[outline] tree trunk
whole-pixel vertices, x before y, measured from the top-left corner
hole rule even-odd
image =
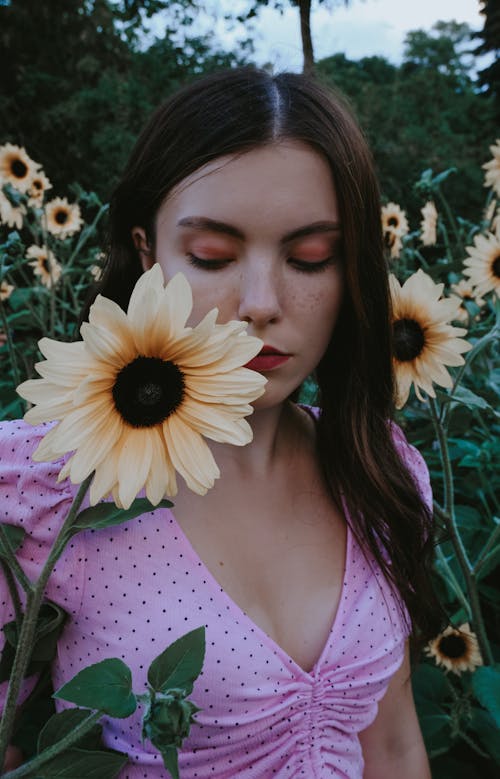
[[[299,0],[300,20],[301,35],[303,52],[303,72],[306,74],[312,74],[314,71],[314,57],[313,48],[310,25],[311,7],[311,0]]]

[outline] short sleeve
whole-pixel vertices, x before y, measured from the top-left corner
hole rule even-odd
[[[403,432],[399,426],[392,422],[392,430],[393,438],[398,454],[410,473],[423,500],[431,513],[433,509],[433,499],[429,471],[425,461],[423,457],[416,447],[409,444]]]
[[[45,425],[34,427],[22,421],[0,422],[0,522],[24,528],[26,535],[17,557],[25,573],[32,581],[38,578],[56,535],[66,517],[72,502],[75,489],[68,481],[58,484],[57,478],[62,462],[37,463],[32,460],[33,451],[51,426]],[[83,557],[78,536],[71,541],[56,565],[47,587],[46,596],[72,615],[78,611],[81,603],[83,580]],[[0,615],[1,625],[13,618],[13,612],[3,575],[0,570]]]

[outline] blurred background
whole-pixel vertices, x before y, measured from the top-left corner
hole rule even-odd
[[[483,203],[481,168],[498,128],[500,67],[495,59],[500,43],[500,13],[498,0],[426,0],[416,3],[381,0],[177,0],[0,0],[0,143],[10,142],[24,147],[49,173],[55,190],[65,191],[75,181],[107,200],[137,134],[154,108],[181,84],[202,73],[242,63],[255,63],[271,70],[315,70],[322,79],[346,92],[372,146],[384,194],[391,200],[403,201],[410,215],[418,214],[419,201],[409,186],[426,167],[436,172],[457,164],[461,173],[448,183],[448,193],[465,217],[474,217]]]

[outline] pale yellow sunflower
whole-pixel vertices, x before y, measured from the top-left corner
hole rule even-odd
[[[423,218],[420,225],[421,231],[420,237],[423,245],[426,246],[432,246],[436,244],[437,238],[437,221],[438,215],[437,210],[433,201],[429,201],[422,207],[421,211]]]
[[[381,208],[381,217],[384,240],[390,251],[390,256],[394,259],[398,257],[402,248],[402,239],[409,231],[409,227],[405,212],[396,204],[391,202]]]
[[[29,197],[28,204],[32,207],[42,207],[45,193],[48,189],[52,189],[52,185],[50,181],[43,171],[39,171],[33,176],[28,193]]]
[[[156,263],[135,285],[126,314],[115,302],[99,295],[90,310],[89,321],[81,326],[82,341],[64,344],[44,337],[39,343],[40,350],[47,359],[35,366],[43,379],[25,381],[17,390],[22,397],[37,405],[27,412],[25,420],[33,424],[52,420],[59,421],[44,437],[34,455],[34,460],[53,460],[68,452],[74,452],[59,474],[59,480],[69,476],[73,483],[80,483],[95,470],[90,489],[90,501],[92,506],[111,492],[117,505],[127,508],[143,486],[150,502],[155,505],[165,496],[173,496],[177,493],[176,470],[190,489],[204,495],[220,474],[204,436],[217,442],[244,445],[252,440],[252,431],[244,417],[253,412],[251,403],[264,392],[265,377],[243,366],[260,351],[263,341],[245,334],[246,323],[233,321],[222,325],[216,324],[217,309],[211,310],[196,327],[185,327],[192,309],[191,287],[180,272],[165,287],[161,268]]]
[[[64,239],[72,235],[80,230],[83,223],[79,206],[75,203],[69,204],[67,198],[55,198],[45,204],[45,213],[47,229],[50,233],[59,238]]]
[[[390,275],[390,282],[393,316],[393,339],[394,363],[397,386],[397,395],[396,404],[399,409],[406,403],[413,383],[418,400],[423,400],[419,389],[424,390],[430,397],[435,397],[433,383],[448,388],[452,388],[452,380],[445,366],[457,366],[465,363],[461,353],[468,351],[472,345],[460,338],[467,333],[465,329],[452,326],[448,323],[454,319],[460,303],[457,298],[441,298],[444,285],[435,283],[430,276],[419,270],[407,279],[402,287],[394,275]]]
[[[500,139],[497,139],[495,144],[489,147],[492,154],[494,157],[481,167],[486,171],[484,186],[493,188],[496,194],[500,196]]]
[[[484,299],[476,295],[476,292],[471,283],[465,279],[461,279],[457,284],[451,284],[451,291],[459,300],[460,305],[455,317],[456,320],[466,324],[468,323],[470,318],[468,310],[463,304],[464,300],[473,301],[480,309],[487,303]]]
[[[9,285],[6,280],[2,280],[0,284],[0,301],[4,301],[8,299],[15,288],[14,285]]]
[[[89,269],[89,271],[91,275],[96,282],[101,280],[102,276],[102,269],[103,268],[98,265],[94,264]]]
[[[500,229],[496,233],[477,234],[474,239],[474,245],[465,248],[469,256],[464,261],[465,268],[463,272],[474,286],[476,295],[480,296],[493,291],[498,295],[500,294]]]
[[[62,269],[54,254],[46,247],[41,247],[36,245],[32,245],[27,249],[26,254],[27,259],[31,260],[28,264],[32,267],[35,275],[39,277],[42,284],[48,288],[52,288],[58,281],[62,274]]]
[[[441,665],[448,671],[459,674],[465,671],[473,671],[483,664],[476,636],[470,629],[469,623],[464,623],[458,628],[449,626],[425,647],[425,652],[428,656],[433,657],[437,665]]]
[[[26,209],[23,205],[15,206],[9,200],[0,187],[0,223],[5,224],[9,227],[14,228],[21,229],[23,225],[23,219],[26,213]]]
[[[24,148],[8,143],[0,147],[0,182],[4,184],[8,183],[15,187],[19,192],[26,193],[30,188],[32,180],[37,171],[39,166],[29,157]]]

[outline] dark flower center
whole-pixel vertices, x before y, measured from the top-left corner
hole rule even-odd
[[[388,218],[387,223],[390,227],[397,227],[399,223],[398,217],[392,216]]]
[[[32,183],[32,189],[37,189],[35,190],[41,191],[42,189],[42,182],[39,180],[34,180]]]
[[[467,643],[462,636],[452,634],[454,635],[449,635],[442,638],[439,643],[439,649],[440,653],[449,658],[456,659],[464,657],[467,651]]]
[[[493,260],[492,264],[491,265],[491,269],[493,274],[496,278],[500,278],[500,255],[497,255]]]
[[[62,209],[60,209],[55,212],[54,217],[55,220],[58,224],[62,225],[66,223],[68,219],[68,212]]]
[[[150,427],[162,422],[181,404],[184,394],[184,383],[183,374],[174,363],[155,357],[146,357],[140,356],[127,365],[118,373],[113,390],[113,396],[116,408],[126,422],[135,427]]]
[[[419,323],[412,319],[407,318],[403,318],[394,322],[393,327],[394,349],[396,359],[402,362],[411,361],[417,358],[420,354],[425,344],[425,339],[423,331]]]
[[[14,159],[11,164],[11,169],[12,175],[17,178],[22,179],[26,176],[28,169],[26,164],[22,160],[18,159]]]

